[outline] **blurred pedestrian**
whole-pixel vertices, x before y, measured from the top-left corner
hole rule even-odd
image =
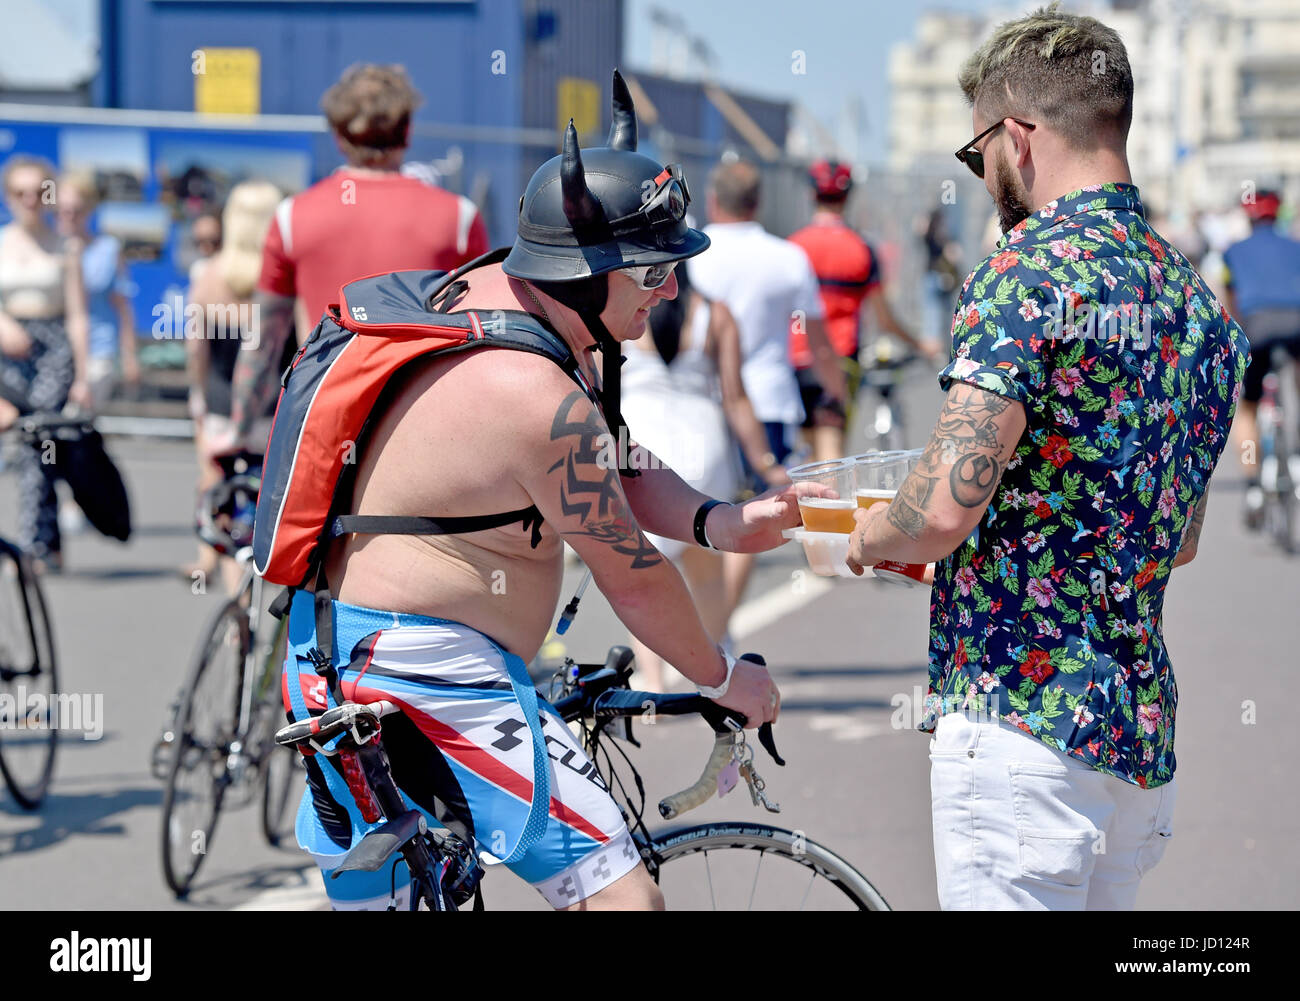
[[[691,288],[684,269],[677,269],[678,294],[674,299],[658,303],[649,315],[649,334],[624,343],[625,360],[621,373],[621,406],[632,440],[647,449],[694,488],[712,497],[735,497],[740,479],[732,433],[753,466],[764,466],[762,458],[771,446],[746,394],[741,374],[739,334],[729,310],[722,303],[711,303]],[[728,611],[722,552],[648,533],[650,542],[681,569],[706,630],[716,643],[725,636]],[[640,677],[632,686],[650,691],[666,691],[665,662],[632,635],[631,640]],[[767,465],[762,479],[771,486],[788,482],[783,465]]]
[[[191,224],[189,236],[194,255],[188,270],[190,285],[194,283],[202,269],[212,260],[221,248],[222,242],[222,226],[220,213],[216,210],[206,210],[196,217]]]
[[[761,179],[757,167],[741,160],[719,165],[711,177],[708,203],[710,248],[688,263],[690,281],[705,298],[725,305],[735,319],[740,337],[743,384],[757,418],[764,426],[769,445],[757,467],[743,463],[750,489],[765,489],[764,473],[786,462],[792,450],[791,433],[803,421],[804,409],[788,350],[792,321],[803,327],[812,357],[812,367],[824,391],[818,405],[843,414],[845,403],[845,376],[827,333],[816,276],[806,254],[796,245],[768,233],[758,221]],[[752,570],[753,555],[729,553],[724,556],[727,585],[727,618],[740,602]]]
[[[922,341],[905,329],[893,314],[884,291],[877,253],[845,220],[845,210],[853,186],[849,165],[821,159],[811,166],[809,175],[814,191],[816,210],[809,224],[791,235],[788,240],[805,250],[817,277],[828,336],[838,356],[856,362],[859,354],[862,313],[870,305],[880,330],[894,335],[931,363],[939,361],[940,352],[932,330]],[[803,323],[791,324],[790,357],[795,369],[805,415],[801,425],[817,462],[845,456],[845,412],[824,406],[822,384],[813,369],[813,357]]]
[[[949,233],[946,214],[941,206],[935,206],[926,217],[921,234],[926,263],[922,326],[927,336],[943,337],[945,346],[951,330],[956,295],[962,276],[961,260],[962,254],[960,243],[952,239]]]
[[[1229,311],[1243,327],[1250,342],[1251,360],[1247,367],[1235,429],[1241,444],[1252,446],[1239,448],[1241,467],[1246,478],[1245,519],[1248,528],[1258,529],[1262,523],[1264,495],[1260,480],[1257,415],[1265,377],[1274,368],[1273,353],[1276,348],[1295,362],[1300,362],[1300,242],[1282,234],[1276,226],[1281,204],[1279,193],[1270,190],[1257,192],[1252,200],[1243,205],[1252,226],[1251,236],[1228,247],[1224,252],[1225,301]],[[1292,364],[1300,388],[1300,365]],[[1289,456],[1281,456],[1278,461],[1289,461]]]
[[[265,244],[258,296],[262,326],[259,350],[242,354],[236,374],[231,436],[209,442],[215,450],[230,450],[243,440],[260,451],[264,443],[247,441],[252,415],[274,398],[279,371],[274,364],[295,325],[295,299],[302,302],[297,311],[299,339],[306,337],[345,282],[382,271],[417,269],[453,270],[488,251],[487,230],[473,201],[401,173],[412,117],[421,100],[402,66],[362,64],[351,66],[323,96],[321,104],[347,165],[279,205]]]
[[[20,409],[57,413],[69,402],[88,409],[92,403],[88,379],[88,321],[81,272],[82,241],[77,237],[62,239],[49,224],[47,215],[57,200],[52,166],[39,158],[17,155],[6,162],[2,175],[6,200],[14,221],[0,229],[0,381],[4,384],[6,400],[0,402],[0,429],[12,423]],[[61,540],[53,463],[41,462],[40,445],[21,453],[18,482],[19,504],[18,544],[32,555],[37,571],[62,569]]]
[[[60,178],[57,197],[58,232],[65,238],[79,240],[83,246],[81,262],[89,323],[87,377],[91,398],[90,410],[98,414],[112,395],[117,381],[119,365],[122,381],[133,389],[138,387],[140,374],[136,351],[136,338],[131,303],[134,287],[127,277],[120,239],[109,234],[92,234],[90,225],[99,198],[93,174],[71,171]]]
[[[231,438],[232,377],[241,354],[257,350],[258,324],[253,299],[260,270],[263,244],[282,192],[266,181],[247,181],[235,186],[230,193],[222,214],[223,243],[219,252],[200,270],[190,291],[189,305],[202,309],[201,336],[186,338],[189,412],[195,423],[194,432],[199,473],[197,486],[200,494],[221,481],[223,470],[209,446],[210,440]],[[210,574],[217,565],[216,552],[200,542],[198,563],[181,568],[186,577],[197,571]],[[263,405],[253,424],[254,438],[264,443],[268,436],[273,405]],[[292,344],[282,344],[282,350],[292,351]]]

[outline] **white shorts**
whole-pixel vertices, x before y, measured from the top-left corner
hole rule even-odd
[[[973,721],[960,712],[941,716],[930,746],[934,849],[940,907],[946,910],[1132,910],[1140,881],[1160,860],[1172,835],[1171,819],[1176,796],[1174,781],[1149,791],[1093,769],[1004,722]]]

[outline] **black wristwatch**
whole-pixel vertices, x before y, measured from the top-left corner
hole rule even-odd
[[[716,499],[710,499],[701,504],[696,513],[694,519],[693,530],[695,539],[700,546],[706,548],[715,548],[709,541],[705,532],[705,524],[708,514],[714,507],[725,504],[729,506],[728,502]]]

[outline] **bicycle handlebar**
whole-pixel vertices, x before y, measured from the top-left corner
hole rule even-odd
[[[587,716],[602,720],[641,715],[701,715],[715,732],[715,741],[700,777],[690,786],[659,801],[659,810],[664,819],[672,819],[704,803],[716,793],[718,776],[732,759],[748,717],[696,693],[660,694],[612,687],[630,675],[630,651],[618,646],[611,650],[605,666],[579,680],[579,691],[556,702],[555,709],[567,723]],[[771,724],[764,722],[758,729],[759,741],[779,766],[786,764],[776,750]],[[765,665],[763,657],[747,653],[743,658]]]

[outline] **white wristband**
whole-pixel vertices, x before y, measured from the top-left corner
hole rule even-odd
[[[719,650],[726,664],[726,674],[722,684],[716,688],[698,684],[696,686],[700,694],[707,698],[716,699],[723,697],[728,690],[737,660],[724,650]]]

